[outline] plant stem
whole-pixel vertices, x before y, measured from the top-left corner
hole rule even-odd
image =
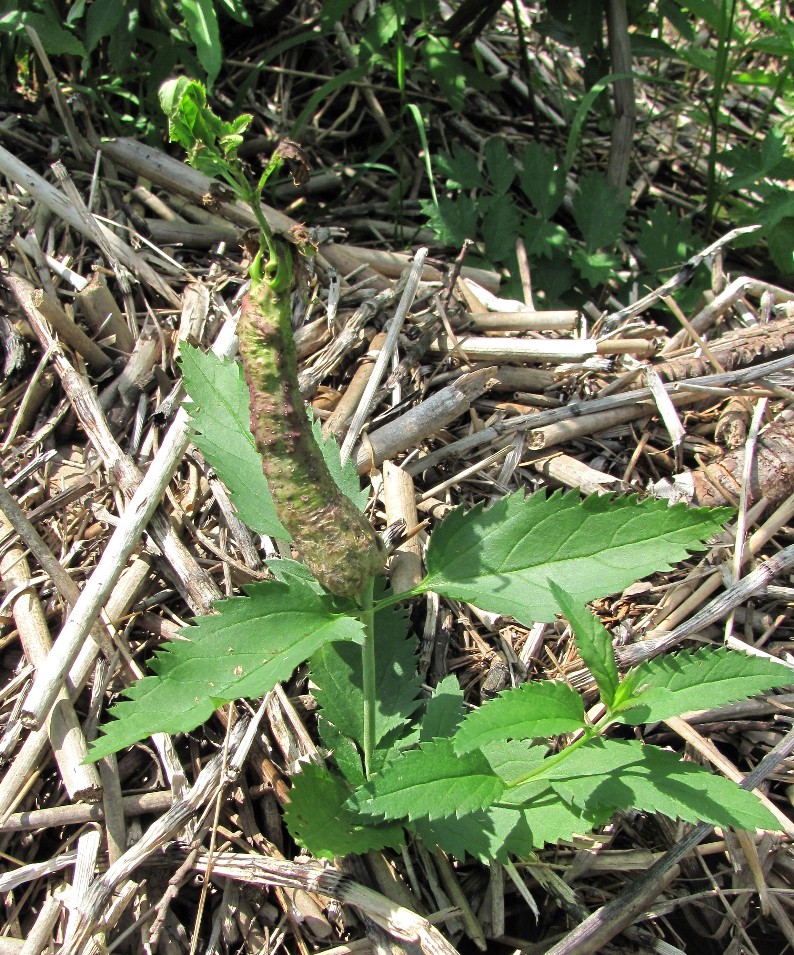
[[[278,257],[272,238],[272,231],[261,208],[261,193],[257,190],[253,190],[249,200],[250,205],[255,216],[263,239],[266,245],[268,253],[268,262],[265,268],[265,272],[274,272],[277,266]]]
[[[257,221],[260,233],[260,249],[263,253],[267,249],[268,259],[265,268],[265,275],[273,275],[277,269],[278,259],[278,253],[274,243],[272,230],[262,210],[262,188],[269,175],[281,165],[281,160],[271,161],[267,176],[263,176],[259,184],[254,187],[249,184],[244,172],[238,161],[230,167],[227,179],[232,185],[238,197],[249,205]],[[253,281],[257,282],[262,280],[260,265],[261,256],[257,256],[251,267],[250,274]]]
[[[554,755],[545,759],[532,771],[506,785],[506,789],[512,789],[525,784],[537,777],[542,777],[549,769],[570,756],[576,750],[603,731],[600,720],[596,725],[587,728],[578,739]]]
[[[374,630],[374,619],[375,615],[373,602],[374,586],[374,577],[370,577],[361,594],[361,618],[365,634],[362,649],[362,687],[364,703],[363,747],[365,777],[370,778],[375,738],[376,696],[376,664]]]

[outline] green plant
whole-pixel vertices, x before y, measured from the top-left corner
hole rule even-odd
[[[766,244],[774,271],[787,277],[794,275],[794,218],[786,184],[792,172],[790,123],[780,117],[776,124],[769,123],[779,99],[790,100],[793,91],[794,31],[786,14],[773,6],[734,0],[698,0],[684,4],[666,2],[658,4],[660,16],[666,17],[681,39],[669,51],[671,55],[713,81],[703,109],[698,97],[686,112],[689,119],[704,128],[706,168],[705,193],[702,206],[704,235],[739,225],[760,224],[762,229],[736,244],[756,247]],[[735,144],[734,104],[729,111],[724,104],[732,99],[742,102],[745,110],[755,98],[758,108],[748,112],[750,120],[746,142]],[[705,45],[697,36],[705,27],[711,39]]]
[[[308,659],[319,705],[318,733],[334,766],[308,765],[295,777],[285,820],[296,839],[317,855],[329,857],[402,843],[406,829],[459,857],[506,858],[596,827],[626,806],[724,826],[776,828],[776,818],[748,792],[660,748],[608,735],[613,729],[662,720],[695,708],[715,706],[792,682],[788,667],[722,649],[704,648],[648,662],[620,677],[607,631],[582,605],[698,551],[729,513],[623,498],[515,493],[490,506],[454,510],[432,533],[426,553],[427,576],[409,593],[392,594],[378,577],[383,553],[366,538],[362,560],[358,525],[352,536],[346,519],[319,527],[325,553],[320,560],[309,546],[312,569],[289,559],[268,562],[274,576],[217,605],[218,614],[202,618],[156,656],[149,675],[129,691],[91,751],[94,760],[156,732],[191,731],[227,700],[261,696]],[[280,411],[293,398],[294,365],[278,363],[288,353],[289,256],[263,220],[250,267],[253,288],[243,310],[241,349],[248,389],[237,366],[185,346],[182,362],[196,440],[228,485],[240,516],[258,531],[284,536],[284,523],[302,549],[317,536],[317,504],[311,482],[321,481],[324,493],[347,504],[362,522],[362,498],[352,466],[341,467],[335,445],[322,442],[302,414]],[[588,721],[581,696],[562,681],[527,683],[468,713],[455,677],[448,677],[424,698],[402,603],[431,591],[530,623],[564,613],[573,627],[577,648],[598,684],[604,715]],[[186,146],[191,163],[216,173],[257,208],[264,179],[252,188],[241,177],[236,151],[247,117],[225,125],[207,109],[201,85],[183,80],[167,85],[163,97],[174,138]],[[355,567],[355,574],[337,574],[339,563]],[[270,479],[271,502],[262,468]]]
[[[539,266],[535,273],[537,286],[552,303],[577,285],[583,292],[613,281],[621,261],[616,252],[628,206],[628,195],[610,185],[603,173],[593,171],[582,178],[574,192],[570,209],[573,221],[570,229],[558,222],[558,212],[565,198],[565,182],[570,167],[550,149],[538,143],[529,143],[515,160],[501,137],[493,137],[485,143],[482,160],[468,148],[456,143],[449,154],[436,154],[435,165],[445,178],[446,195],[421,202],[430,226],[443,243],[459,247],[465,238],[481,240],[484,257],[490,265],[507,269],[511,277],[505,295],[518,294],[515,243],[521,236],[531,261]],[[514,181],[530,207],[515,202]]]
[[[458,143],[435,154],[432,161],[442,183],[421,207],[440,242],[457,248],[465,238],[476,240],[485,263],[509,274],[506,297],[521,297],[514,248],[517,239],[522,239],[533,267],[533,286],[545,295],[545,304],[576,303],[606,285],[614,292],[629,273],[643,287],[658,286],[695,251],[699,230],[705,243],[714,231],[758,222],[763,228],[736,245],[767,244],[774,269],[786,276],[794,275],[794,217],[786,185],[792,170],[790,134],[782,122],[770,129],[768,121],[777,100],[791,97],[794,30],[788,21],[770,9],[731,0],[698,0],[694,3],[627,4],[634,60],[649,58],[667,63],[657,74],[637,69],[636,83],[659,87],[659,98],[669,88],[684,96],[692,85],[711,79],[709,97],[695,97],[681,108],[693,128],[703,130],[693,152],[705,154],[704,195],[690,198],[699,205],[697,222],[659,201],[648,207],[630,209],[627,195],[615,190],[600,171],[580,173],[564,208],[566,178],[573,171],[585,118],[594,111],[603,132],[605,97],[599,95],[617,78],[609,75],[604,38],[605,6],[580,0],[562,0],[546,5],[537,29],[542,36],[582,51],[584,92],[577,102],[570,99],[569,82],[560,81],[560,107],[572,126],[564,154],[535,141],[516,154],[498,136],[487,141],[479,154]],[[724,140],[737,138],[724,103],[731,98],[746,99],[754,87],[773,92],[763,98],[747,144],[726,149]],[[626,238],[637,248],[639,263],[629,260],[621,243]],[[507,168],[513,164],[512,186],[503,186]],[[678,79],[681,65],[690,68],[687,79]],[[708,29],[710,40],[704,44],[697,32]]]
[[[35,72],[34,53],[26,28],[34,28],[46,53],[57,61],[62,57],[63,71],[73,87],[95,102],[119,131],[149,135],[160,124],[156,93],[161,83],[179,67],[195,75],[203,75],[209,88],[215,83],[223,63],[221,28],[224,18],[249,27],[252,21],[242,0],[170,0],[151,4],[141,0],[98,0],[73,2],[62,9],[54,0],[0,1],[0,70],[11,88],[28,84]]]
[[[439,0],[389,0],[374,6],[361,32],[356,54],[358,65],[367,71],[384,70],[394,76],[399,92],[405,94],[405,76],[418,70],[426,71],[428,78],[455,111],[462,111],[466,94],[473,90],[490,91],[498,85],[483,72],[470,64],[462,55],[452,38],[444,35],[444,25],[439,16]],[[331,31],[342,17],[355,5],[355,0],[327,0],[322,5],[320,23],[322,30]]]

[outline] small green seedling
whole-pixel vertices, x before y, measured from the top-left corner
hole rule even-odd
[[[485,860],[520,855],[603,824],[619,809],[631,808],[737,828],[778,828],[775,816],[752,794],[664,749],[611,735],[612,728],[658,721],[695,709],[714,707],[793,682],[789,668],[774,662],[710,646],[649,661],[620,676],[608,633],[583,605],[680,561],[718,531],[729,510],[691,509],[633,497],[511,494],[488,508],[456,509],[435,527],[425,554],[427,575],[410,593],[392,594],[381,577],[384,550],[361,511],[364,503],[354,468],[340,466],[337,448],[319,439],[300,406],[289,334],[290,252],[265,224],[258,203],[263,181],[251,190],[245,183],[235,152],[247,118],[225,125],[208,110],[200,86],[182,82],[166,96],[172,128],[194,164],[221,177],[254,206],[263,228],[251,265],[252,290],[242,312],[241,367],[185,346],[182,364],[196,442],[227,485],[240,517],[258,532],[291,538],[306,561],[270,561],[273,578],[248,586],[245,596],[220,601],[215,615],[201,618],[155,656],[150,675],[129,690],[91,752],[95,760],[157,732],[190,732],[228,700],[260,697],[308,660],[319,706],[318,733],[328,755],[327,766],[310,764],[295,776],[285,820],[295,839],[317,856],[329,857],[402,844],[407,830],[463,860],[466,853]],[[404,604],[430,591],[532,624],[564,614],[572,625],[578,650],[598,685],[604,714],[594,722],[586,717],[581,696],[561,680],[526,683],[473,710],[467,708],[455,677],[446,677],[427,698],[422,694]],[[322,482],[322,502],[309,482]],[[328,501],[338,510],[326,520]]]

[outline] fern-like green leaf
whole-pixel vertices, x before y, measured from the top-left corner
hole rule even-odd
[[[374,777],[354,795],[353,802],[357,809],[367,815],[385,819],[418,818],[436,819],[445,816],[463,815],[490,805],[497,800],[504,789],[504,784],[492,770],[486,758],[479,752],[472,752],[460,757],[453,752],[451,739],[431,741],[414,750],[403,753],[390,762],[383,773]]]
[[[296,841],[318,858],[332,859],[349,853],[364,854],[371,849],[398,848],[404,840],[402,828],[394,824],[374,824],[371,819],[363,818],[346,804],[351,792],[340,779],[321,766],[312,763],[303,767],[302,771],[293,777],[289,803],[284,812],[285,823]]]
[[[747,698],[770,689],[794,684],[794,670],[784,664],[720,647],[702,647],[696,650],[667,655],[642,663],[627,675],[623,685],[632,688],[633,694],[615,720],[632,725],[663,720],[686,712],[716,707]]]
[[[212,353],[205,353],[184,343],[181,348],[181,364],[185,388],[190,398],[185,407],[191,419],[193,440],[228,490],[241,521],[258,533],[289,540],[290,536],[277,517],[273,502],[249,426],[250,416],[249,394],[240,364],[223,360]]]
[[[586,608],[571,599],[566,592],[551,580],[549,583],[551,592],[573,629],[577,648],[584,662],[598,685],[601,700],[607,707],[612,705],[620,679],[610,636],[598,619]]]
[[[476,750],[495,740],[520,740],[552,736],[581,729],[586,726],[582,699],[578,693],[562,682],[544,681],[533,683],[526,683],[516,688],[506,690],[468,715],[454,736],[454,749],[460,755]]]
[[[448,515],[432,534],[426,555],[427,575],[414,592],[435,591],[449,597],[470,602],[484,609],[512,616],[524,624],[551,620],[560,609],[548,585],[552,579],[575,600],[583,603],[616,592],[652,572],[665,570],[692,551],[703,549],[703,541],[714,535],[732,512],[728,509],[695,509],[682,506],[668,507],[664,501],[594,495],[581,501],[577,493],[546,495],[542,492],[527,498],[520,491],[501,500],[484,511],[481,504],[466,512],[459,508]]]
[[[201,724],[222,704],[241,697],[258,698],[275,686],[327,641],[363,641],[363,627],[357,619],[335,611],[331,597],[318,593],[296,577],[287,584],[274,581],[259,582],[247,588],[247,596],[218,602],[216,615],[203,617],[182,632],[182,640],[168,643],[149,664],[156,675],[144,678],[127,691],[128,698],[109,710],[115,719],[101,728],[104,735],[94,743],[88,759],[94,760],[117,751],[157,732],[186,732]]]

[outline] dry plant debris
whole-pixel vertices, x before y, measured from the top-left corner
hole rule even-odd
[[[330,869],[296,855],[279,820],[296,762],[318,757],[311,731],[313,702],[302,672],[253,710],[230,706],[188,739],[157,738],[96,766],[82,762],[108,698],[141,674],[155,647],[221,598],[262,577],[274,542],[255,538],[236,517],[223,487],[191,444],[179,386],[179,344],[190,341],[231,356],[244,276],[236,240],[254,221],[251,211],[211,193],[209,181],[164,151],[129,139],[58,132],[50,104],[45,115],[9,118],[0,131],[5,207],[3,226],[0,536],[0,634],[4,671],[0,806],[5,915],[0,952],[92,951],[116,941],[131,951],[365,951],[418,945],[428,953],[505,945],[520,952],[693,951],[709,938],[718,951],[782,951],[794,946],[790,712],[794,694],[784,693],[657,725],[645,738],[681,750],[736,781],[755,771],[784,835],[733,835],[641,816],[618,818],[596,836],[557,846],[512,866],[459,865],[419,843],[401,856],[374,853]],[[359,472],[374,488],[373,520],[380,531],[402,519],[413,534],[397,551],[390,570],[402,590],[419,578],[425,527],[458,504],[495,499],[516,488],[565,487],[588,493],[628,491],[738,508],[736,519],[704,557],[597,604],[627,666],[693,639],[791,660],[792,567],[776,557],[790,542],[794,503],[793,425],[794,292],[754,275],[753,261],[734,252],[744,228],[728,229],[649,293],[630,302],[609,297],[571,309],[534,309],[529,276],[523,303],[499,297],[500,273],[441,255],[427,259],[402,334],[388,344],[386,334],[413,258],[399,234],[427,240],[413,199],[395,223],[375,171],[346,179],[372,129],[393,136],[392,93],[354,83],[349,113],[339,112],[336,91],[302,130],[325,171],[295,196],[280,186],[266,215],[275,231],[287,231],[316,197],[317,253],[310,301],[294,303],[302,389],[328,433],[348,442]],[[525,627],[470,606],[430,598],[413,610],[423,676],[430,686],[454,672],[474,703],[525,680],[561,677],[588,694],[593,686],[562,623]],[[634,186],[691,210],[687,184],[703,171],[677,143],[663,89],[637,96],[635,118],[666,158],[664,177],[646,154],[632,161],[645,170]],[[507,14],[482,50],[510,73],[513,99],[476,98],[483,112],[451,117],[449,134],[481,147],[496,126],[524,138],[526,125],[499,110],[526,107],[527,86],[506,60],[511,22]],[[42,727],[27,728],[18,716],[34,675],[49,657],[53,673]],[[577,72],[571,51],[555,65],[542,52],[535,66],[549,85],[532,100],[553,127],[561,124],[551,71]],[[271,107],[305,97],[305,79],[288,56],[262,122],[273,130]],[[701,295],[688,318],[668,296],[687,284]],[[325,44],[323,68],[333,74],[343,39],[335,53]],[[619,168],[626,150],[614,137],[608,161]],[[403,153],[406,170],[421,179],[421,161]],[[253,46],[241,52],[239,72],[258,55]],[[367,389],[379,359],[389,374]],[[346,200],[323,204],[323,189]]]

